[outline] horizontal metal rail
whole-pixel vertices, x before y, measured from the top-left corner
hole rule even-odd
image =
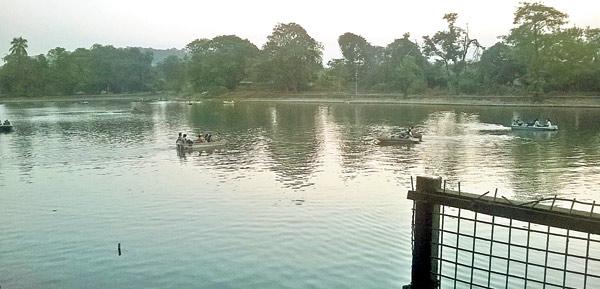
[[[539,224],[568,230],[572,230],[600,235],[600,215],[591,211],[587,212],[572,209],[575,203],[587,204],[588,203],[572,200],[571,209],[568,209],[544,205],[537,202],[519,203],[503,198],[497,198],[481,195],[451,191],[447,190],[443,191],[439,189],[435,191],[416,191],[412,190],[408,192],[407,198],[419,202],[424,202],[468,210],[479,213],[521,221]],[[592,210],[595,203],[589,203],[592,207]]]

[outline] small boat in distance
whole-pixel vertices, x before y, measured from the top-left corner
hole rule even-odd
[[[541,123],[537,120],[532,123],[528,123],[518,120],[513,120],[511,127],[512,130],[531,131],[557,131],[558,129],[558,125],[553,124],[552,125],[548,119],[545,125],[539,124]]]
[[[410,136],[390,135],[392,136],[382,137],[378,137],[377,140],[377,144],[382,145],[386,145],[405,144],[416,144],[421,142],[421,140],[422,139]]]
[[[533,131],[558,131],[558,127],[557,125],[545,126],[532,126],[528,125],[524,124],[526,125],[511,125],[511,129],[514,130]]]
[[[228,142],[225,140],[218,140],[214,141],[201,143],[185,144],[177,144],[177,149],[181,150],[190,151],[200,151],[218,148],[225,146]]]
[[[14,129],[13,125],[9,123],[10,124],[0,124],[0,132],[6,132],[4,133],[12,132]]]
[[[224,99],[223,104],[230,105],[232,105],[236,103],[232,100],[225,100]]]
[[[377,144],[382,145],[407,144],[414,144],[422,142],[422,134],[418,132],[413,131],[412,127],[407,130],[404,130],[386,135],[381,135],[377,137]]]

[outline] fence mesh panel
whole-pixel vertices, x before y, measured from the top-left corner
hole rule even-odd
[[[593,289],[600,288],[600,235],[543,225],[479,213],[469,210],[441,205],[439,211],[434,213],[433,218],[439,220],[438,227],[433,229],[437,236],[432,245],[437,247],[437,255],[432,257],[437,265],[432,273],[440,288],[534,288],[588,288]],[[561,207],[574,208],[576,204],[580,209],[585,207],[590,216],[594,213],[595,203],[589,203],[555,198],[536,201],[551,201],[553,206],[563,203]],[[414,205],[413,207],[413,234],[414,230]]]

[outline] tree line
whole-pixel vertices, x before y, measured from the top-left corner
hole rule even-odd
[[[568,26],[568,15],[552,7],[535,2],[521,4],[514,13],[513,28],[491,47],[484,47],[460,24],[456,13],[449,13],[443,16],[447,28],[416,41],[407,33],[384,47],[371,44],[362,36],[348,32],[339,36],[338,42],[343,58],[330,60],[325,66],[322,60],[323,46],[296,23],[277,24],[261,49],[249,41],[234,35],[217,36],[211,39],[196,39],[185,46],[185,56],[170,55],[153,66],[153,52],[136,48],[119,48],[95,44],[90,49],[79,48],[71,52],[59,47],[52,49],[45,55],[29,56],[27,52],[27,39],[15,38],[0,70],[0,94],[25,96],[172,91],[184,94],[217,95],[238,89],[249,89],[293,92],[314,91],[353,93],[447,94],[520,94],[541,95],[551,93],[600,93],[600,28]]]

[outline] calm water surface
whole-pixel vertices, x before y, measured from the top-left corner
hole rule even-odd
[[[586,200],[600,200],[600,109],[547,109],[389,105],[237,103],[231,106],[212,101],[190,105],[169,102],[143,103],[97,101],[86,104],[64,102],[0,104],[0,118],[13,120],[17,131],[0,136],[0,285],[3,289],[22,288],[398,288],[410,282],[410,224],[412,203],[406,200],[411,175],[438,175],[474,194],[496,189],[505,196],[525,200],[555,195]],[[173,144],[178,131],[193,133],[211,129],[229,141],[223,151],[179,155]],[[412,146],[374,146],[372,137],[379,132],[414,125],[425,134],[423,143]],[[512,133],[506,126],[516,115],[524,119],[549,117],[562,128],[556,133]],[[124,254],[118,257],[116,249],[120,241]]]

